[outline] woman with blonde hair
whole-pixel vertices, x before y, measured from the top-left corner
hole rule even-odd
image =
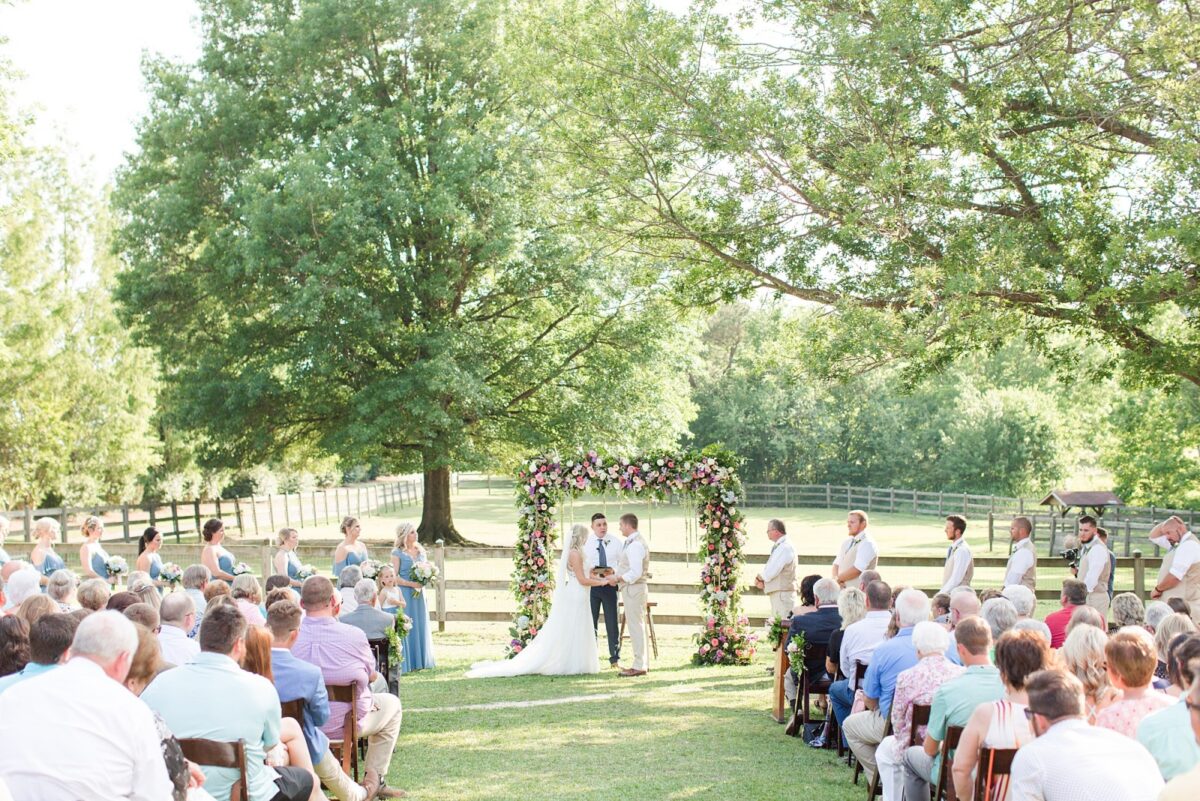
[[[1089,724],[1094,725],[1097,714],[1119,698],[1119,693],[1109,682],[1105,650],[1107,643],[1107,633],[1092,625],[1079,625],[1069,633],[1059,653],[1064,668],[1076,676],[1084,686],[1086,716]]]
[[[157,611],[161,605],[161,597],[159,589],[155,586],[155,582],[147,575],[130,581],[128,587],[128,591],[138,596],[142,602],[146,603],[151,606]]]
[[[346,566],[360,565],[369,558],[369,552],[365,544],[359,540],[361,533],[361,525],[358,519],[351,516],[346,516],[341,523],[340,530],[344,540],[336,547],[333,558],[333,574],[336,578]]]
[[[79,551],[79,558],[84,578],[98,578],[106,581],[111,585],[116,583],[118,577],[114,574],[110,574],[107,564],[110,557],[101,543],[104,529],[103,522],[98,516],[88,516],[80,528],[85,540]]]
[[[59,604],[60,610],[65,613],[72,611],[80,606],[76,598],[78,583],[77,577],[71,570],[61,569],[50,575],[47,585],[47,596]]]
[[[405,673],[435,666],[432,648],[432,638],[429,626],[427,606],[421,584],[412,580],[412,571],[416,565],[427,561],[425,549],[419,544],[417,528],[410,522],[405,521],[397,525],[395,547],[391,553],[392,565],[397,577],[395,582],[400,588],[403,603],[413,624],[404,641],[400,672]]]
[[[265,620],[259,607],[262,600],[262,592],[257,578],[250,574],[240,574],[232,581],[231,594],[238,608],[251,626],[265,626]]]
[[[867,613],[865,593],[860,588],[848,586],[839,593],[837,603],[839,613],[841,620],[841,628],[831,633],[830,639],[827,649],[826,670],[831,677],[837,677],[839,673],[840,648],[846,629],[851,625],[863,619]]]
[[[61,530],[60,524],[54,518],[44,517],[37,520],[34,525],[34,535],[37,540],[37,544],[30,553],[30,561],[41,576],[40,583],[44,586],[49,585],[49,577],[56,572],[65,568],[65,560],[54,550],[54,540],[59,537]]]
[[[279,530],[276,537],[276,544],[277,550],[273,558],[273,565],[276,575],[287,576],[289,580],[289,586],[298,590],[303,585],[298,575],[303,565],[296,551],[299,541],[299,531],[293,528],[286,527]]]

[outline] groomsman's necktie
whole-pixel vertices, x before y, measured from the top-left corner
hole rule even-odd
[[[946,558],[949,559],[954,550],[953,546],[949,546],[947,550]]]
[[[598,552],[599,558],[598,567],[603,568],[607,568],[606,551],[603,540],[598,540]]]

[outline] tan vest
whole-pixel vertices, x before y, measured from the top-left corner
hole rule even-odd
[[[1013,551],[1014,555],[1017,550],[1027,548],[1034,552],[1034,559],[1029,569],[1020,578],[1019,583],[1028,588],[1036,593],[1036,574],[1037,560],[1036,551],[1032,544],[1032,540],[1025,538]],[[1009,571],[1006,565],[1006,574]],[[1012,557],[1010,554],[1010,562]]]
[[[1081,581],[1085,579],[1089,571],[1090,558],[1096,558],[1096,555],[1102,555],[1104,563],[1095,587],[1091,594],[1095,594],[1102,591],[1107,598],[1107,585],[1112,566],[1107,548],[1101,548],[1094,546],[1082,555],[1078,571],[1078,576]]]
[[[795,584],[796,561],[794,557],[790,562],[786,564],[776,576],[770,580],[764,583],[764,592],[768,594],[781,591],[786,592],[795,592]]]
[[[854,566],[856,555],[861,539],[856,537],[852,539],[849,548],[835,561],[839,574]],[[878,558],[877,554],[870,562],[866,569],[871,570],[876,569]],[[848,586],[861,587],[861,578],[852,579]]]
[[[650,577],[649,570],[649,550],[648,545],[644,539],[638,533],[637,540],[641,541],[645,554],[642,561],[642,571],[640,577],[632,584],[647,584]],[[623,547],[618,563],[618,576],[623,576],[629,572],[631,565],[629,561],[627,547]],[[626,539],[625,545],[629,545],[630,539]]]
[[[1186,601],[1189,605],[1194,622],[1200,618],[1200,561],[1192,564],[1178,584],[1162,593],[1161,600],[1166,601],[1171,598],[1178,597]],[[1164,557],[1158,575],[1158,583],[1162,582],[1170,572],[1178,548],[1171,548]],[[1188,532],[1180,543],[1190,537],[1195,539],[1194,533]]]
[[[954,559],[956,558],[958,548],[962,547],[961,545],[953,546],[953,550],[945,561],[942,582],[943,586],[950,580],[953,570]],[[969,587],[973,576],[974,565],[972,556],[960,584],[956,586],[962,586]]]

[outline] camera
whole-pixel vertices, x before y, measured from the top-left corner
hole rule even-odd
[[[1068,567],[1078,569],[1080,562],[1080,549],[1077,547],[1069,547],[1061,551],[1060,555],[1067,563]]]

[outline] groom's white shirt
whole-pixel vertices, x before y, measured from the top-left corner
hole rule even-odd
[[[600,541],[593,532],[588,535],[583,548],[583,567],[585,574],[590,574],[591,570],[599,565],[599,553],[598,549]],[[607,566],[616,571],[622,548],[622,542],[620,538],[610,533],[604,539],[604,544]]]
[[[627,554],[630,568],[627,573],[619,577],[625,584],[632,584],[642,577],[643,570],[643,564],[646,554],[646,547],[640,536],[640,532],[634,531],[624,541],[623,551]]]

